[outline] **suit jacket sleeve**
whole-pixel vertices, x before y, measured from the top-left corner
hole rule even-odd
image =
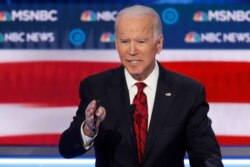
[[[223,165],[221,161],[221,155],[220,151],[219,146],[216,140],[215,135],[211,127],[211,121],[208,117],[207,115],[209,108],[209,107],[205,99],[205,91],[203,86],[200,86],[200,90],[198,94],[195,99],[196,99],[190,114],[187,121],[186,133],[187,143],[187,151],[189,156],[190,164],[193,167],[223,167]]]

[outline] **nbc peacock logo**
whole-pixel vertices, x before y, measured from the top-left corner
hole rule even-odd
[[[199,34],[196,32],[188,32],[190,33],[186,34],[185,38],[185,42],[188,43],[200,43],[201,42],[201,38]]]
[[[198,22],[207,22],[208,20],[208,16],[205,12],[201,11],[199,11],[195,13],[193,17],[193,21]]]
[[[0,11],[0,22],[11,21],[11,16],[9,12],[4,11]]]
[[[3,43],[5,39],[4,36],[4,34],[0,33],[0,43]]]
[[[100,42],[105,43],[111,43],[115,42],[115,35],[112,33],[108,32],[104,32],[101,36],[100,38]]]
[[[81,21],[86,22],[88,22],[97,21],[97,17],[95,13],[93,11],[89,10],[86,11],[84,11],[81,15],[81,19],[80,17]]]

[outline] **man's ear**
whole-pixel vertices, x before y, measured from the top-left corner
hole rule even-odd
[[[118,47],[117,46],[117,37],[115,40],[115,45],[116,51]]]
[[[115,40],[115,47],[117,51],[118,49],[118,39],[116,35]]]
[[[157,41],[157,53],[158,55],[161,51],[163,47],[164,38],[162,34],[161,34]]]

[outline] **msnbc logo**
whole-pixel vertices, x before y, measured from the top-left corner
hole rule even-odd
[[[185,42],[188,43],[197,43],[201,42],[201,39],[199,34],[195,32],[188,32],[190,33],[186,34],[185,38]]]
[[[16,21],[25,22],[32,21],[45,22],[49,21],[54,22],[58,20],[57,15],[57,10],[11,10],[10,12],[2,11],[0,11],[0,21],[4,22],[5,21]]]
[[[245,11],[243,10],[208,10],[207,12],[199,11],[194,14],[193,19],[194,21],[199,22],[213,22],[211,21],[220,22],[250,22],[250,10]]]
[[[80,20],[84,22],[88,22],[101,21],[115,21],[116,17],[117,11],[106,11],[98,12],[94,12],[90,10],[86,10],[88,11],[84,11],[81,15],[81,16]]]
[[[114,34],[109,32],[106,32],[102,34],[100,38],[100,42],[105,43],[110,43],[115,42],[115,35]]]
[[[204,22],[208,21],[208,16],[205,12],[199,11],[195,13],[193,17],[193,21],[200,22]]]
[[[10,13],[9,13],[5,11],[0,11],[0,22],[9,21],[11,21],[11,17]]]

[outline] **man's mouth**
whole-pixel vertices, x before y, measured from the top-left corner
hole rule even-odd
[[[137,60],[132,60],[128,62],[131,63],[129,64],[135,65],[139,63],[141,61]]]

